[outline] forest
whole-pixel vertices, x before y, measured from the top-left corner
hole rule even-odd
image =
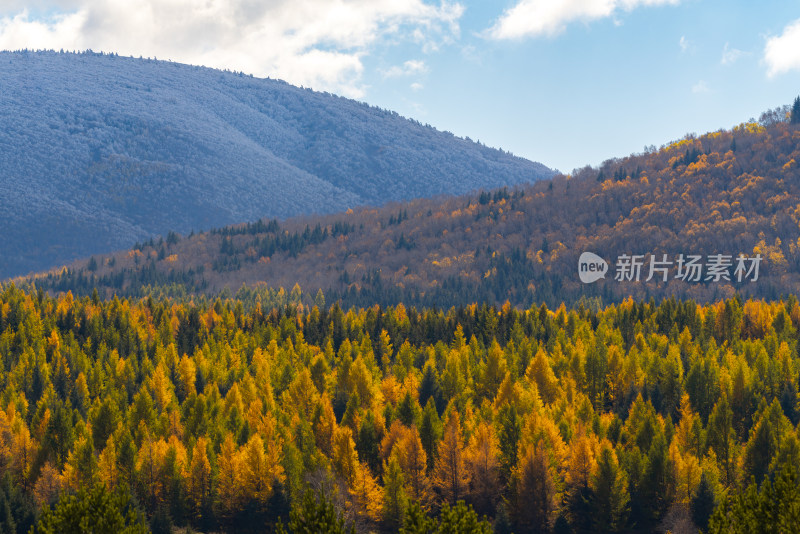
[[[5,285],[0,292],[0,531],[64,532],[88,517],[112,531],[293,532],[651,532],[787,532],[800,522],[800,407],[798,403],[800,304],[796,298],[769,301],[733,298],[702,305],[690,300],[627,300],[603,307],[475,305],[442,309],[379,305],[345,309],[318,291],[310,305],[300,291],[244,290],[235,298],[149,296],[137,299],[79,297]]]
[[[637,300],[677,298],[706,303],[732,298],[736,292],[748,298],[779,299],[800,289],[800,126],[786,105],[732,128],[699,136],[692,134],[660,148],[648,147],[642,152],[529,185],[352,210],[332,215],[261,221],[181,236],[174,233],[139,244],[132,250],[80,260],[66,267],[19,280],[23,284],[34,280],[38,288],[89,296],[96,287],[102,299],[119,296],[142,297],[169,287],[170,294],[236,292],[243,284],[290,288],[297,283],[312,295],[320,288],[331,301],[340,299],[345,306],[464,306],[477,301],[501,306],[506,300],[524,309],[544,302],[553,308],[587,299],[614,305],[631,295]],[[667,282],[617,282],[611,277],[588,286],[579,282],[576,265],[581,252],[595,252],[612,264],[622,254],[652,257],[694,255],[762,256],[761,272],[757,283],[686,281],[676,279],[674,266]]]

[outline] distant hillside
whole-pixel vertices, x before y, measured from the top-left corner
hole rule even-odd
[[[266,217],[283,218],[300,214],[337,212],[353,207],[530,182],[554,174],[548,168],[361,103],[267,79],[172,63],[89,53],[5,52],[0,53],[0,175],[0,278],[44,269],[79,258],[129,247],[138,241],[173,230],[182,233]]]
[[[737,291],[745,295],[769,298],[800,291],[800,125],[781,120],[782,113],[765,115],[761,121],[697,137],[688,137],[657,150],[605,162],[599,169],[586,168],[572,176],[562,176],[513,190],[498,190],[477,195],[424,200],[325,216],[236,226],[187,238],[170,237],[129,251],[74,264],[70,269],[36,279],[38,287],[90,293],[97,283],[101,294],[143,294],[151,284],[173,292],[215,292],[227,286],[234,292],[244,283],[291,289],[297,282],[310,298],[321,288],[329,303],[333,297],[355,305],[392,304],[449,306],[477,302],[504,302],[526,306],[544,301],[549,304],[598,297],[609,303],[632,295],[637,298],[677,296],[706,301],[731,296]],[[735,280],[734,265],[726,271],[731,280],[709,281],[704,270],[699,282],[676,280],[678,255],[701,255],[703,264],[716,253],[736,258],[740,254],[763,257],[757,282]],[[586,286],[578,279],[578,258],[583,251],[595,252],[611,264],[607,278]],[[640,281],[615,281],[615,262],[621,255],[646,255]],[[649,254],[672,261],[667,282],[652,280],[647,283]]]

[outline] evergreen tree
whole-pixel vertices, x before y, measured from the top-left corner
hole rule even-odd
[[[291,510],[288,526],[290,534],[354,534],[355,530],[351,527],[347,529],[344,519],[340,517],[332,503],[321,493],[316,493],[310,490],[305,492],[302,498],[297,501]],[[282,534],[287,533],[280,523],[277,531]]]
[[[88,490],[83,488],[73,495],[64,494],[53,509],[45,508],[37,526],[37,532],[44,534],[73,533],[86,532],[88,527],[91,532],[98,534],[145,534],[149,530],[142,513],[135,508],[128,494],[121,490],[109,492],[100,484]]]
[[[691,511],[692,519],[697,527],[703,531],[707,531],[710,518],[716,504],[716,499],[710,484],[704,472],[696,493],[691,502]]]
[[[510,477],[511,471],[516,466],[518,453],[518,445],[522,432],[522,423],[521,419],[518,415],[515,404],[505,404],[501,409],[499,415],[500,424],[499,435],[501,466],[501,471],[507,481]]]
[[[419,431],[421,441],[427,457],[428,469],[431,470],[435,462],[438,441],[442,434],[442,425],[436,409],[434,405],[433,399],[429,399],[423,412],[422,420]]]
[[[379,443],[378,431],[374,415],[371,411],[367,411],[364,418],[361,422],[358,434],[356,438],[356,449],[361,460],[367,463],[373,473],[379,473],[380,468]]]
[[[782,533],[796,532],[800,521],[800,486],[795,470],[787,464],[773,484],[767,477],[760,487],[752,481],[745,492],[731,495],[719,504],[710,518],[708,530],[709,534]]]
[[[415,502],[411,507],[402,528],[399,532],[403,534],[491,534],[493,530],[491,524],[485,519],[480,519],[475,511],[463,501],[458,501],[456,505],[452,507],[448,504],[444,504],[438,520],[428,517]]]
[[[408,510],[402,527],[399,531],[400,534],[431,534],[438,531],[438,521],[428,516],[422,509],[418,501],[411,504]]]
[[[800,124],[800,96],[797,96],[794,101],[791,109],[790,122],[792,124]]]
[[[761,483],[762,479],[768,474],[770,463],[777,452],[784,432],[791,425],[784,415],[778,399],[774,398],[772,403],[762,413],[751,432],[751,436],[745,447],[744,454],[744,466],[748,476],[754,476],[756,483]]]
[[[408,497],[404,487],[404,479],[402,470],[396,456],[392,454],[388,463],[384,469],[384,522],[391,530],[395,530],[402,524],[408,504]]]
[[[627,476],[619,466],[613,450],[610,446],[602,447],[598,461],[597,470],[592,480],[593,499],[593,509],[592,509],[594,524],[597,532],[614,532],[622,530],[626,523],[629,501]]]
[[[442,508],[440,516],[440,526],[438,532],[441,534],[490,534],[493,532],[490,523],[484,519],[480,519],[475,511],[463,501],[458,501],[456,505],[452,507],[446,504]]]

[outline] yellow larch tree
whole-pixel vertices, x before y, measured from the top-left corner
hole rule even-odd
[[[426,508],[431,498],[431,492],[430,481],[426,473],[427,463],[427,456],[421,441],[418,429],[414,426],[398,440],[391,454],[396,457],[404,475],[404,479],[407,486],[409,497],[419,502],[422,507]]]
[[[109,491],[115,490],[119,483],[119,471],[117,467],[117,448],[115,439],[112,434],[107,440],[104,448],[98,458],[98,473],[101,481]]]
[[[232,515],[239,510],[242,502],[241,473],[240,456],[231,435],[229,433],[222,444],[220,452],[217,457],[217,462],[219,473],[217,484],[217,495],[220,512],[224,516],[228,516]]]
[[[465,453],[466,464],[470,483],[470,494],[476,510],[482,514],[494,513],[494,506],[501,493],[499,453],[498,441],[493,427],[484,421],[480,423],[473,433]]]
[[[29,487],[31,472],[38,449],[38,444],[31,436],[27,426],[21,419],[16,419],[12,438],[11,457],[11,469],[17,482],[26,492]]]
[[[349,485],[350,491],[350,500],[354,513],[364,519],[373,522],[377,522],[380,518],[384,507],[383,492],[380,486],[370,471],[369,467],[363,462],[357,462],[355,465],[354,475]]]
[[[358,457],[350,427],[337,427],[334,432],[332,454],[331,460],[333,465],[334,471],[350,485],[355,478],[358,467]]]
[[[40,470],[39,476],[34,487],[34,499],[39,507],[48,506],[56,502],[62,490],[62,474],[47,460]]]
[[[182,399],[190,396],[196,393],[196,384],[197,368],[192,358],[185,354],[181,358],[178,367],[178,384]]]
[[[433,485],[438,491],[442,502],[454,506],[458,500],[463,499],[467,492],[469,480],[464,457],[464,447],[461,429],[460,418],[457,410],[452,408],[444,425],[443,436],[437,447],[438,455],[435,462],[432,479]]]
[[[197,440],[193,449],[189,470],[188,485],[188,496],[191,509],[195,515],[201,516],[209,501],[211,492],[211,465],[208,458],[208,440],[205,436],[201,436]]]
[[[529,383],[535,384],[542,399],[546,403],[552,403],[556,398],[558,387],[558,382],[551,368],[548,356],[543,349],[540,349],[530,363],[526,371],[526,378]]]

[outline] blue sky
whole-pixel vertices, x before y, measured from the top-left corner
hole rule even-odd
[[[418,0],[144,0],[6,0],[0,4],[0,48],[94,49],[238,70],[349,96],[543,163],[565,171],[663,144],[684,135],[730,127],[773,107],[791,102],[800,92],[800,2],[763,2],[680,0],[521,0],[445,2]]]

